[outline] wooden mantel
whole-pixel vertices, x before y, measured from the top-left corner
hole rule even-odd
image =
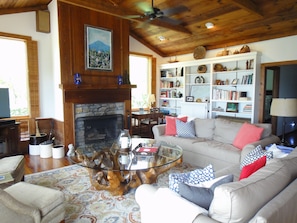
[[[75,128],[74,105],[77,104],[102,103],[109,103],[124,102],[124,127],[128,129],[130,125],[131,126],[128,122],[131,112],[131,89],[136,87],[136,85],[105,86],[107,88],[94,88],[94,86],[88,85],[77,86],[73,85],[60,85],[60,87],[63,91],[64,103],[64,141],[65,145],[71,144],[75,144]]]
[[[136,85],[110,85],[103,88],[98,86],[86,85],[79,86],[71,85],[65,85],[67,86],[60,85],[60,88],[63,89],[64,102],[77,103],[82,103],[80,104],[89,103],[102,103],[119,102],[123,102],[126,100],[131,100],[131,88],[136,88]]]

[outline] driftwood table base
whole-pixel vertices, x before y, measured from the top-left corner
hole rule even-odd
[[[128,192],[131,188],[135,188],[142,184],[150,184],[156,182],[158,176],[162,173],[168,170],[174,166],[182,162],[182,150],[180,147],[171,145],[160,145],[156,152],[150,153],[139,152],[138,149],[148,149],[148,147],[143,147],[142,144],[137,141],[135,142],[141,146],[134,147],[133,151],[121,151],[115,147],[98,151],[95,151],[89,156],[81,150],[76,149],[76,156],[71,158],[74,162],[79,163],[88,169],[91,184],[98,190],[108,190],[113,195],[122,195]],[[144,139],[133,139],[143,141]]]
[[[142,184],[150,184],[156,182],[157,178],[160,174],[165,172],[171,168],[181,163],[182,159],[181,158],[173,162],[160,167],[152,167],[146,170],[132,170],[128,171],[124,170],[123,171],[111,170],[100,170],[92,169],[88,168],[91,184],[98,190],[105,190],[109,191],[113,195],[122,195],[128,192],[131,188],[135,188]]]

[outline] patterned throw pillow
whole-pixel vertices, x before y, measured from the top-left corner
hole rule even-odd
[[[214,171],[212,166],[211,164],[206,167],[202,169],[197,169],[193,171],[185,173],[173,173],[169,174],[169,188],[177,193],[179,193],[179,183],[185,183],[191,185],[196,185],[202,182],[208,181],[214,179]]]
[[[195,137],[195,130],[194,121],[186,122],[181,121],[177,119],[176,120],[176,127],[177,135],[178,137],[193,138]]]
[[[165,129],[165,135],[175,136],[177,134],[176,129],[176,121],[175,121],[176,119],[180,120],[184,122],[187,122],[188,117],[187,116],[181,117],[176,117],[166,116],[165,118],[166,122]]]
[[[245,166],[246,166],[254,162],[260,158],[264,156],[266,156],[267,161],[273,158],[273,152],[264,150],[262,149],[261,145],[258,145],[258,146],[245,156],[245,157],[241,163],[240,168],[241,169]]]

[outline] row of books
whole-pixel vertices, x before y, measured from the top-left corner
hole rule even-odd
[[[247,92],[237,91],[228,90],[218,89],[213,89],[213,100],[246,100],[244,101],[249,100],[249,97],[247,97]]]
[[[177,98],[177,92],[174,90],[169,90],[167,91],[161,91],[160,97],[163,98]]]
[[[253,82],[253,74],[249,74],[251,75],[244,75],[242,78],[241,83],[242,85],[247,84],[252,84]]]
[[[244,112],[248,112],[246,113],[252,112],[253,106],[252,108],[252,104],[248,104],[244,106],[243,111]]]
[[[174,86],[174,82],[172,81],[161,81],[161,88],[173,88]]]

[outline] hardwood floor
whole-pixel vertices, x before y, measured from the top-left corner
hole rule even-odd
[[[29,174],[44,171],[49,170],[66,166],[73,164],[69,158],[68,157],[60,158],[62,159],[44,158],[40,158],[40,156],[34,155],[30,155],[26,154],[25,157],[25,174]]]

